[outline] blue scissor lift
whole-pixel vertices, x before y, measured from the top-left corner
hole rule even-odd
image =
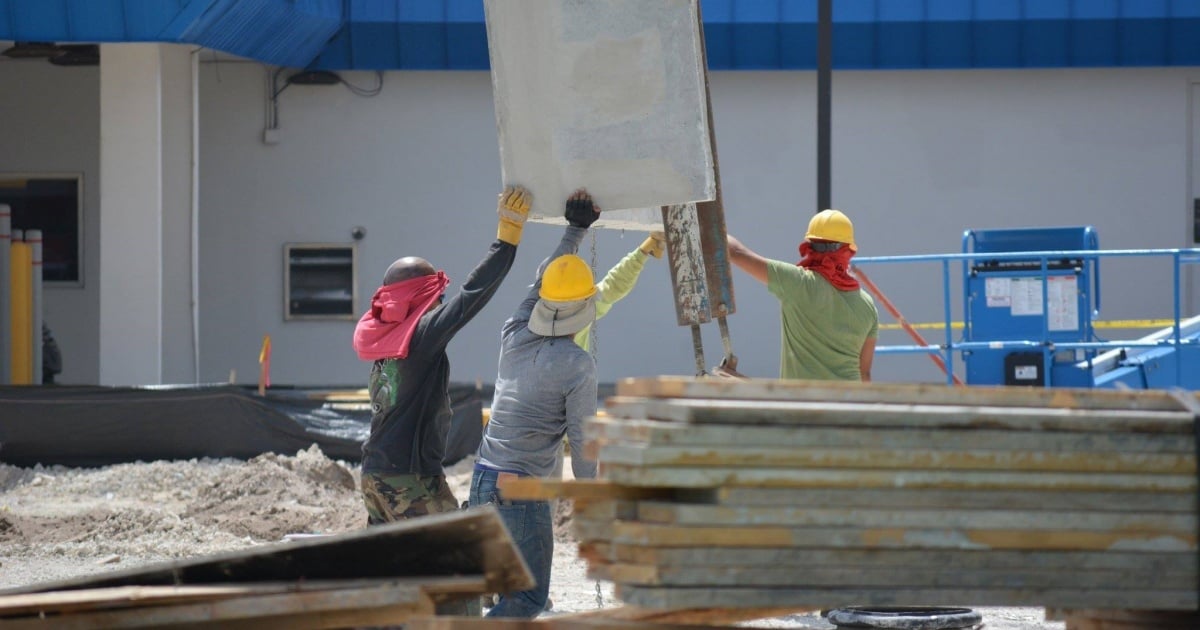
[[[1100,250],[1097,233],[1091,226],[971,230],[964,232],[961,254],[870,257],[856,260],[855,264],[938,261],[942,263],[946,340],[942,345],[880,346],[876,353],[939,353],[951,370],[956,352],[964,359],[966,384],[1148,389],[1179,387],[1200,390],[1200,316],[1185,319],[1180,316],[1181,265],[1200,263],[1200,249]],[[1171,257],[1174,266],[1174,324],[1139,339],[1103,342],[1095,335],[1094,320],[1100,313],[1100,259],[1106,257]],[[950,265],[955,261],[962,265],[962,339],[951,338]]]

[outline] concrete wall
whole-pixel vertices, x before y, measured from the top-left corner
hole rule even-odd
[[[60,172],[83,173],[83,237],[82,286],[45,286],[45,322],[51,327],[63,355],[63,371],[56,380],[63,383],[96,383],[99,377],[99,151],[99,70],[95,67],[56,67],[42,60],[0,60],[0,172]]]
[[[285,242],[349,242],[351,227],[362,224],[369,233],[359,245],[361,312],[389,262],[402,255],[424,255],[461,283],[494,234],[494,199],[500,183],[490,85],[487,73],[388,73],[382,94],[374,98],[358,98],[342,87],[290,86],[279,98],[280,143],[263,145],[264,70],[255,64],[219,63],[202,68],[201,379],[222,380],[235,368],[241,382],[252,382],[262,334],[272,334],[274,382],[363,384],[367,370],[348,346],[354,322],[283,322],[282,249]],[[1104,248],[1188,246],[1188,83],[1200,73],[1184,69],[837,73],[834,82],[834,202],[855,220],[862,255],[956,252],[964,229],[1089,224],[1097,226]],[[815,76],[810,73],[716,73],[711,84],[729,230],[762,254],[791,261],[815,202]],[[637,375],[691,373],[689,332],[675,326],[667,274],[661,261],[651,261],[638,289],[598,327],[601,380]],[[559,229],[532,225],[510,278],[490,305],[450,347],[455,380],[494,379],[499,325],[519,301],[538,261],[555,245]],[[766,291],[740,272],[735,279],[739,312],[729,320],[742,371],[758,377],[778,374],[778,310]],[[1104,318],[1162,317],[1170,314],[1169,269],[1164,263],[1121,261],[1104,265]],[[913,322],[941,318],[941,276],[937,266],[874,268],[872,276]],[[876,375],[889,380],[938,379],[925,358],[882,357]],[[597,262],[602,271],[639,242],[641,235],[605,232],[597,237]],[[705,329],[709,365],[720,357],[715,325]],[[368,85],[373,75],[350,73],[346,79]],[[905,337],[888,333],[882,343],[908,343]]]

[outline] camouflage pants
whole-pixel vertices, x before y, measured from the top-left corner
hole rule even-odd
[[[375,525],[398,521],[430,514],[456,511],[459,505],[448,485],[444,476],[421,476],[413,474],[397,475],[362,473],[361,489],[363,498],[369,517],[368,524]]]

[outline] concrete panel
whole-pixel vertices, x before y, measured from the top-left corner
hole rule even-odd
[[[536,220],[562,217],[562,201],[577,187],[586,187],[605,211],[652,208],[666,205],[714,199],[715,183],[705,101],[704,73],[696,0],[528,0],[520,2],[485,0],[488,36],[503,182],[525,186],[536,193],[531,215]],[[604,215],[598,226],[655,228],[662,223],[654,210]]]

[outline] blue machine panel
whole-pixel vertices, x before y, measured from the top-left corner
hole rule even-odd
[[[1028,259],[987,259],[987,253],[1038,252],[1061,252],[1099,249],[1095,231],[1090,227],[968,231],[964,236],[964,252],[980,255],[964,264],[965,314],[964,340],[970,342],[1036,341],[1027,347],[975,349],[964,353],[967,383],[977,385],[1042,385],[1053,380],[1047,372],[1057,372],[1056,366],[1071,366],[1088,355],[1072,350],[1056,351],[1045,344],[1089,341],[1093,339],[1092,316],[1099,308],[1098,269],[1095,260],[1086,260],[1076,256],[1031,255]]]

